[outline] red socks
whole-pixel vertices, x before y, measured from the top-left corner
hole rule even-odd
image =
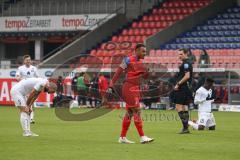
[[[127,132],[129,127],[131,123],[131,117],[130,117],[126,115],[125,115],[124,119],[123,117],[122,126],[121,137],[126,137]]]
[[[143,126],[143,122],[142,121],[141,116],[137,115],[139,114],[135,114],[133,115],[134,119],[135,126],[139,134],[139,136],[144,136]],[[126,137],[127,132],[129,127],[131,123],[131,117],[125,115],[124,119],[123,117],[122,126],[121,137]]]
[[[143,122],[142,121],[141,116],[137,115],[139,114],[134,114],[134,119],[135,127],[136,127],[139,134],[139,136],[144,136],[143,126]]]

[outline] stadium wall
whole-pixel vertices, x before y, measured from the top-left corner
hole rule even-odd
[[[126,5],[126,14],[127,18],[132,19],[132,18],[136,18],[137,17],[145,12],[147,12],[150,8],[151,10],[154,5],[157,5],[163,2],[165,0],[127,0],[125,1]]]
[[[148,52],[151,49],[157,49],[163,44],[169,41],[179,35],[189,30],[195,26],[205,21],[205,20],[215,16],[220,12],[236,4],[236,0],[215,0],[214,2],[207,6],[194,13],[191,15],[180,21],[179,21],[172,25],[168,28],[153,35],[146,39],[145,41],[147,48]]]
[[[118,24],[125,24],[127,21],[126,16],[121,14],[117,15],[94,30],[89,32],[85,35],[79,38],[56,53],[52,56],[42,62],[39,66],[41,67],[48,66],[48,64],[52,64],[50,65],[56,64],[55,67],[57,67],[57,65],[60,65],[66,62],[74,57],[78,56],[81,54],[85,53],[92,48],[98,43],[99,43],[105,38],[112,35],[113,32],[118,30],[122,26]]]

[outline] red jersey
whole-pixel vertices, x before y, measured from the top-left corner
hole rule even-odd
[[[108,88],[108,82],[107,78],[103,77],[105,76],[100,76],[98,81],[99,91],[101,92],[105,92]]]
[[[117,74],[121,74],[122,71],[125,70],[126,74],[125,82],[127,82],[131,83],[135,85],[139,85],[140,83],[141,78],[147,78],[148,74],[148,72],[141,60],[140,60],[134,55],[126,57],[125,57],[120,65],[120,66],[114,76],[111,83],[110,82],[110,86],[113,85],[118,78],[120,76]]]

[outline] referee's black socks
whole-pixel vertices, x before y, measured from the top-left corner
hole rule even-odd
[[[181,111],[179,112],[178,113],[178,114],[181,120],[183,125],[183,129],[186,130],[184,129],[188,129],[189,114],[189,112],[187,111]]]

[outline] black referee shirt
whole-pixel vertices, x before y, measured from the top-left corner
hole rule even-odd
[[[192,81],[193,68],[192,65],[188,59],[185,59],[179,67],[179,71],[176,75],[176,79],[178,83],[183,77],[184,77],[185,73],[190,72],[190,76],[189,80],[185,82],[182,84],[181,85],[181,86],[190,85]]]

